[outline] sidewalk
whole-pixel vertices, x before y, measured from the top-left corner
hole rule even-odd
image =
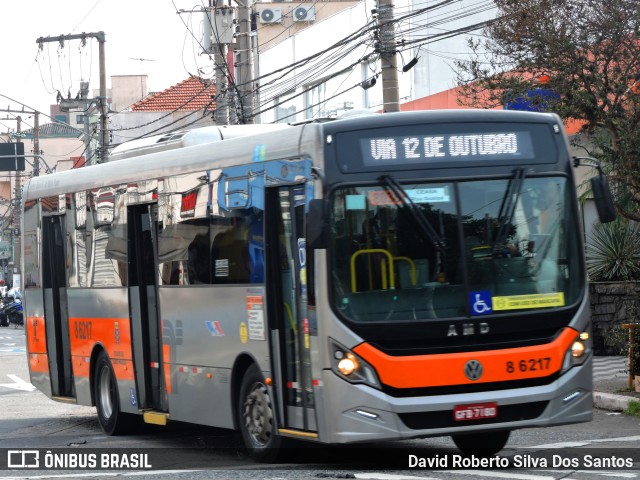
[[[593,388],[593,395],[594,407],[601,409],[621,412],[626,409],[630,401],[635,401],[640,402],[640,394],[633,389],[628,389],[627,359],[621,356],[617,357],[599,357],[594,357]]]

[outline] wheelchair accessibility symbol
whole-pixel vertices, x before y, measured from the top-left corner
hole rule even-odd
[[[475,291],[470,293],[471,315],[483,315],[488,314],[492,312],[492,297],[490,291]]]

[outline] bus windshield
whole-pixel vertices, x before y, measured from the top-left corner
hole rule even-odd
[[[336,309],[348,320],[356,323],[411,321],[514,313],[571,305],[581,296],[581,274],[576,220],[571,210],[566,179],[562,177],[525,177],[523,171],[517,169],[512,178],[440,183],[413,183],[382,181],[378,184],[349,186],[337,189],[332,198],[331,241],[332,287]]]

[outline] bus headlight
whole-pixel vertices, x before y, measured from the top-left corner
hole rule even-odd
[[[338,361],[337,367],[340,373],[346,376],[348,376],[358,369],[359,365],[354,355],[350,353],[346,353],[346,355]],[[338,355],[342,355],[341,351]]]
[[[591,350],[590,334],[585,331],[576,336],[576,337],[566,352],[561,373],[564,373],[572,367],[583,364],[587,359]]]
[[[583,356],[586,350],[586,348],[584,344],[581,340],[576,340],[573,344],[571,348],[571,353],[573,358],[579,358]]]
[[[330,338],[329,344],[332,370],[339,376],[351,383],[358,384],[358,383],[365,384],[379,389],[381,385],[374,368],[357,355]]]

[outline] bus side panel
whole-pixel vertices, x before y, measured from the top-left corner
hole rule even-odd
[[[106,350],[113,367],[117,379],[121,411],[129,413],[138,413],[132,353],[130,324],[128,306],[128,293],[126,288],[71,288],[67,290],[69,310],[69,328],[71,339],[71,350],[77,403],[83,405],[91,405],[91,368],[90,361],[93,350],[99,345]]]
[[[189,287],[160,287],[160,300],[162,307],[164,369],[169,371],[170,382],[167,388],[171,419],[225,428],[233,428],[231,380],[232,368],[237,357],[243,352],[247,353],[259,362],[259,367],[264,371],[269,369],[269,358],[266,325],[252,323],[253,331],[249,326],[247,303],[247,296],[263,296],[264,290],[262,286],[251,287],[243,286],[193,286]]]
[[[45,324],[43,298],[43,290],[36,288],[29,288],[25,290],[24,301],[27,336],[27,348],[29,361],[30,381],[35,387],[46,395],[51,398],[52,394],[47,349]]]

